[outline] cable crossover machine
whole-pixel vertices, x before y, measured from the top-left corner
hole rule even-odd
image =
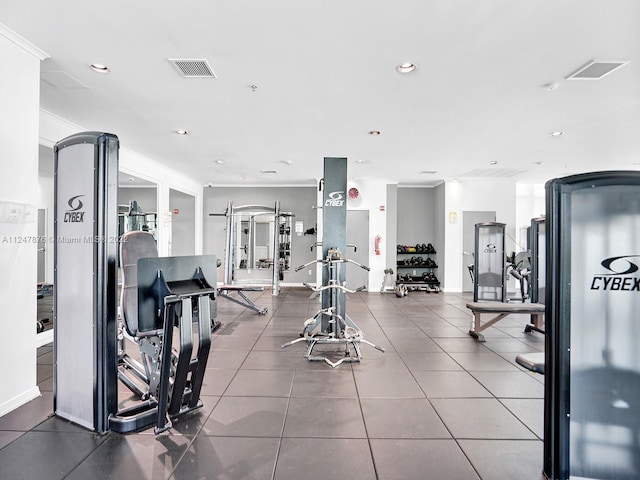
[[[358,263],[345,257],[342,252],[346,249],[346,188],[347,158],[324,158],[323,199],[323,241],[316,244],[322,247],[322,258],[297,267],[296,272],[315,263],[322,264],[323,281],[321,286],[311,289],[321,295],[322,307],[314,316],[306,320],[299,338],[282,345],[282,349],[301,342],[307,342],[308,346],[306,356],[309,361],[323,361],[335,368],[343,362],[359,362],[362,357],[360,344],[365,343],[384,353],[384,348],[376,345],[364,339],[364,334],[356,324],[346,313],[346,293],[356,293],[365,289],[365,285],[352,290],[346,288],[344,264],[351,263],[368,271],[369,267]],[[327,354],[337,352],[326,348],[323,352],[313,353],[316,346],[333,347],[340,347],[337,351],[342,354],[341,358],[330,359]]]

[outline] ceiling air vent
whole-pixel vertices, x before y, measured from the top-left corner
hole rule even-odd
[[[211,67],[206,59],[168,59],[176,68],[183,77],[192,78],[217,78]]]
[[[568,80],[595,80],[600,79],[630,62],[626,61],[597,61],[591,60],[565,78]]]
[[[261,170],[261,173],[264,174],[277,174],[277,171],[275,170]]]

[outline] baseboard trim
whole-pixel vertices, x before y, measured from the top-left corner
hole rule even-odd
[[[34,385],[34,387],[30,389],[0,405],[0,417],[14,410],[41,395],[41,393],[38,387]]]

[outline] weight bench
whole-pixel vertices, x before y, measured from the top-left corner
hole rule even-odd
[[[217,289],[218,296],[225,298],[259,314],[264,315],[268,312],[268,308],[264,307],[261,309],[248,297],[242,292],[247,291],[264,291],[264,287],[253,287],[234,285],[223,285]],[[236,292],[238,296],[242,297],[243,301],[231,296],[230,292]]]
[[[531,315],[531,323],[526,325],[524,332],[536,331],[544,334],[543,325],[544,321],[545,305],[538,303],[514,303],[492,302],[471,302],[466,305],[472,312],[474,317],[471,323],[471,327],[469,334],[483,343],[485,339],[481,332],[493,325],[500,320],[511,314],[527,314]],[[482,323],[482,314],[498,314],[486,322]]]
[[[516,363],[531,371],[542,374],[546,373],[545,372],[545,352],[535,352],[531,353],[521,354],[516,357]]]

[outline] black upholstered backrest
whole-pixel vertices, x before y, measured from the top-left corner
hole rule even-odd
[[[121,306],[121,312],[125,327],[128,333],[133,336],[136,336],[138,332],[138,294],[137,263],[140,258],[158,257],[157,246],[154,238],[151,233],[140,231],[133,231],[124,234],[121,238],[121,246],[120,244],[123,285],[122,287]]]

